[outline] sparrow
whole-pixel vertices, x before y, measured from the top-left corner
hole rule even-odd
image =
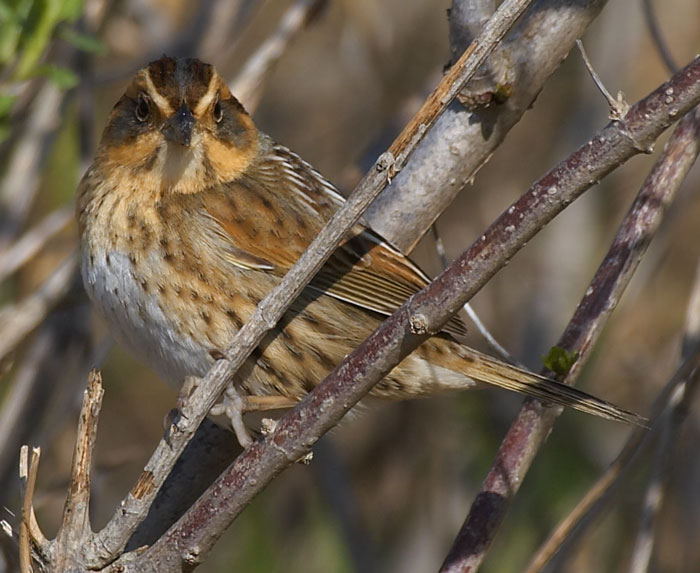
[[[175,388],[204,376],[257,306],[280,281],[344,200],[335,187],[300,157],[257,129],[251,118],[212,66],[195,59],[175,59],[164,56],[139,71],[111,112],[94,160],[79,184],[76,198],[82,257],[82,275],[87,294],[116,339]],[[429,283],[429,277],[407,257],[366,226],[358,223],[291,307],[236,374],[231,386],[247,398],[250,409],[290,406],[303,397],[406,300]],[[602,417],[639,424],[642,418],[576,389],[504,363],[461,344],[458,339],[466,333],[465,325],[455,316],[439,332],[406,357],[371,390],[370,396],[387,399],[404,399],[475,387],[483,382]],[[249,438],[236,431],[240,441],[249,443]]]

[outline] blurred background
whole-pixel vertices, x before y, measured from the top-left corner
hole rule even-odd
[[[94,529],[101,527],[133,483],[163,433],[163,420],[177,398],[155,375],[108,341],[106,329],[91,313],[79,283],[47,281],[78,244],[72,201],[78,181],[89,163],[109,111],[137,69],[160,55],[195,55],[215,65],[231,82],[277,26],[293,2],[146,0],[6,0],[0,3],[0,281],[0,398],[4,399],[0,427],[0,503],[6,508],[0,517],[16,525],[19,502],[16,472],[19,443],[42,445],[36,504],[44,531],[51,537],[60,520],[82,392],[89,367],[101,364],[106,392],[99,430],[94,479]],[[433,571],[441,564],[521,400],[505,392],[486,390],[460,395],[365,407],[321,440],[312,465],[292,467],[276,479],[233,524],[200,570],[266,572]],[[447,0],[329,0],[297,34],[261,87],[254,117],[259,127],[309,161],[347,193],[435,87],[449,59]],[[471,301],[493,334],[514,355],[534,370],[563,330],[662,145],[652,155],[631,159],[559,216]],[[700,252],[700,169],[695,166],[604,334],[579,386],[644,415],[678,364],[686,307]],[[571,54],[494,156],[436,223],[450,257],[457,255],[532,182],[608,122],[608,106],[591,81],[577,52]],[[630,428],[567,411],[537,458],[482,570],[492,572],[520,570],[544,538],[615,458]],[[640,99],[669,77],[646,25],[641,0],[611,1],[583,39],[594,66],[611,92],[623,91],[629,103]],[[673,447],[669,486],[653,561],[658,571],[693,571],[700,563],[700,430],[696,403]],[[634,465],[604,517],[595,522],[558,571],[614,571],[628,567],[653,456],[650,451]],[[700,50],[700,4],[695,0],[655,1],[659,25],[677,64],[684,65]],[[424,238],[412,255],[430,275],[442,269],[432,237]],[[39,246],[24,265],[13,265],[8,254],[28,232]],[[470,344],[488,351],[480,335],[471,327]]]

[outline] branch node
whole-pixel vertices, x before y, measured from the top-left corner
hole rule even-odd
[[[195,545],[188,548],[186,552],[183,553],[182,557],[182,561],[186,564],[192,566],[197,566],[200,562],[200,556],[201,552],[198,546]]]
[[[375,164],[375,168],[378,173],[382,172],[387,171],[387,180],[390,185],[392,178],[401,170],[396,167],[396,161],[394,156],[391,152],[387,151],[379,156]]]
[[[409,323],[410,329],[413,334],[421,335],[430,333],[428,325],[428,321],[425,315],[421,313],[417,313],[409,316]]]

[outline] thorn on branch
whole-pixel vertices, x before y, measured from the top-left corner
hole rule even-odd
[[[622,121],[627,114],[630,108],[629,104],[625,101],[623,91],[618,91],[617,98],[614,98],[607,89],[600,78],[595,71],[580,39],[576,39],[576,45],[580,52],[586,67],[597,88],[605,98],[610,108],[609,118],[613,120]]]

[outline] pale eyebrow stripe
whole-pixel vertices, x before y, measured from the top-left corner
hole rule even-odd
[[[217,94],[218,83],[215,81],[217,77],[213,72],[206,92],[200,99],[195,108],[193,112],[195,116],[200,116],[207,108],[212,102],[215,98]]]
[[[174,110],[167,99],[160,94],[156,88],[150,76],[150,71],[146,69],[145,77],[148,94],[163,114],[172,114]]]

